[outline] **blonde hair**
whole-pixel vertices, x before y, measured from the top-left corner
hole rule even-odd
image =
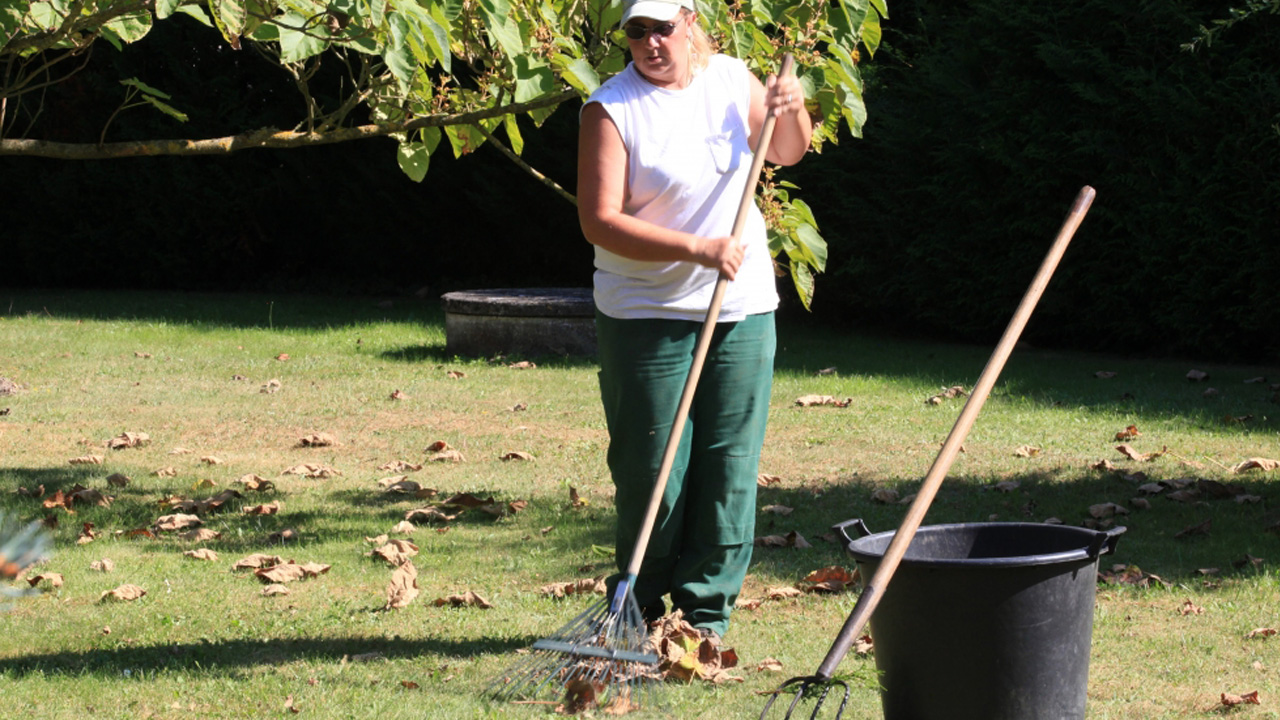
[[[689,24],[689,69],[690,75],[696,75],[707,67],[710,58],[716,51],[710,38],[701,25],[696,19]],[[689,9],[681,8],[681,15],[686,17],[692,13]]]

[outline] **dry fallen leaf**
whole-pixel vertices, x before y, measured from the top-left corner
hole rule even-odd
[[[272,394],[280,390],[282,386],[281,381],[273,378],[261,386],[259,392],[262,394]]]
[[[1206,380],[1209,378],[1209,374],[1200,370],[1192,369],[1186,374],[1186,379],[1192,382],[1198,382]]]
[[[412,535],[416,529],[414,525],[407,520],[402,520],[393,527],[390,532],[398,534],[408,535]]]
[[[215,551],[207,548],[200,548],[198,549],[184,551],[183,555],[190,558],[209,561],[216,561],[218,557]]]
[[[1280,460],[1256,457],[1252,458],[1240,463],[1232,468],[1233,472],[1238,473],[1253,470],[1271,471],[1280,468]]]
[[[397,567],[392,575],[386,591],[387,600],[383,610],[399,609],[405,607],[415,599],[419,593],[417,581],[417,571],[412,562],[405,562]]]
[[[114,487],[125,487],[129,484],[131,480],[128,476],[121,473],[114,473],[105,478],[108,484]]]
[[[1013,455],[1017,457],[1029,458],[1038,456],[1042,452],[1040,448],[1028,445],[1022,445],[1014,450]]]
[[[313,433],[302,437],[298,441],[298,445],[302,447],[329,447],[337,444],[336,439],[331,435],[327,433]]]
[[[522,361],[513,363],[507,365],[508,368],[517,369],[533,369],[537,367],[535,363],[528,361]]]
[[[446,372],[446,376],[450,379],[460,379],[466,377],[465,372],[453,370]]]
[[[103,457],[96,455],[87,455],[69,459],[68,463],[73,465],[86,464],[92,464],[99,465],[103,463]]]
[[[93,523],[86,522],[82,524],[82,529],[77,538],[77,544],[81,545],[86,544],[95,540],[100,536],[99,532],[95,531]]]
[[[760,508],[760,512],[784,516],[790,515],[795,509],[784,505],[776,505],[767,505]]]
[[[754,544],[759,547],[779,547],[803,549],[812,547],[797,531],[792,531],[786,535],[774,535],[759,537],[755,539]]]
[[[1088,508],[1091,517],[1099,519],[1111,517],[1115,515],[1126,515],[1130,512],[1122,506],[1112,502],[1094,504]]]
[[[58,573],[45,573],[25,578],[31,587],[36,587],[43,583],[47,584],[49,588],[58,588],[63,586],[64,582],[63,576]]]
[[[1245,635],[1245,639],[1264,639],[1277,634],[1277,629],[1267,627],[1265,628],[1258,628],[1251,631]]]
[[[68,504],[77,503],[102,507],[110,507],[114,497],[104,495],[99,491],[77,485],[73,489],[66,497]]]
[[[394,476],[392,477],[379,480],[380,485],[387,481],[393,481],[383,486],[387,493],[396,494],[416,495],[423,490],[422,486],[418,483],[414,481],[405,479],[405,476]]]
[[[145,446],[150,443],[150,436],[146,433],[125,432],[120,435],[110,439],[105,444],[107,448],[115,450]]]
[[[174,477],[178,474],[176,469],[171,466],[167,466],[156,470],[151,473],[153,476],[160,477]]]
[[[287,586],[280,584],[269,584],[260,591],[263,596],[268,596],[287,595],[291,593]]]
[[[427,461],[434,462],[443,462],[458,463],[465,462],[465,457],[461,452],[455,449],[447,449],[434,454],[429,457]]]
[[[1125,429],[1115,434],[1115,440],[1119,442],[1126,442],[1142,435],[1135,425],[1130,425]]]
[[[1233,567],[1240,569],[1248,567],[1256,568],[1260,568],[1265,562],[1263,558],[1253,556],[1247,553],[1246,553],[1244,557],[1238,560],[1233,561]]]
[[[423,467],[422,463],[416,464],[401,460],[395,460],[384,464],[378,467],[379,470],[384,471],[396,472],[403,473],[420,471]]]
[[[111,590],[103,592],[98,601],[103,602],[108,600],[119,601],[131,601],[136,600],[146,595],[146,590],[136,585],[126,584]]]
[[[91,571],[109,573],[113,571],[115,567],[114,561],[108,558],[103,558],[103,559],[91,562],[89,567]]]
[[[1116,450],[1130,459],[1141,462],[1150,461],[1164,454],[1168,448],[1158,452],[1148,453],[1141,453],[1136,450],[1127,444],[1122,444],[1116,447]]]
[[[766,487],[781,484],[782,480],[779,476],[761,473],[757,476],[757,487]]]
[[[604,594],[608,588],[602,575],[596,578],[588,578],[545,585],[538,589],[539,594],[550,597],[561,598],[571,595],[596,594]]]
[[[737,653],[731,648],[719,646],[709,638],[704,638],[699,631],[683,619],[683,614],[678,611],[662,618],[651,626],[649,643],[659,657],[658,676],[665,679],[687,682],[698,679],[717,684],[732,681],[742,682],[742,678],[731,675],[727,671],[737,665],[738,659]]]
[[[448,605],[452,607],[478,607],[482,609],[490,609],[494,606],[486,599],[482,596],[472,591],[467,591],[463,593],[451,595],[443,598],[438,598],[432,603],[438,607]]]
[[[1012,492],[1020,487],[1020,482],[1016,481],[1002,481],[994,485],[995,489],[1001,492],[1008,493]]]
[[[1117,373],[1113,371],[1095,371],[1095,377],[1102,379],[1108,379],[1116,377]]]
[[[1259,694],[1257,690],[1240,695],[1225,693],[1221,693],[1221,703],[1223,706],[1230,707],[1243,704],[1260,704]]]
[[[519,460],[522,461],[533,461],[534,457],[530,453],[523,451],[512,451],[504,454],[499,458],[503,461]]]
[[[782,663],[776,659],[771,657],[768,657],[761,661],[755,668],[757,672],[778,672],[782,671],[784,667]]]
[[[251,473],[240,476],[235,483],[243,485],[246,490],[260,492],[265,492],[275,490],[274,483],[256,474]]]
[[[1099,571],[1098,580],[1105,583],[1131,585],[1142,588],[1148,588],[1153,581],[1165,587],[1171,587],[1171,583],[1156,575],[1141,570],[1138,566],[1132,565],[1117,564],[1112,566],[1108,571]]]
[[[278,556],[263,554],[258,553],[250,555],[236,562],[232,567],[233,571],[248,569],[261,569],[281,564],[285,561]]]
[[[389,399],[394,400],[403,400],[408,399],[408,396],[400,390],[396,389],[390,394]]]
[[[795,406],[808,407],[826,405],[831,405],[840,408],[848,407],[852,402],[852,398],[847,398],[844,400],[839,400],[832,396],[828,395],[815,395],[811,394],[802,396],[795,401]]]
[[[1118,469],[1110,460],[1102,459],[1090,465],[1090,469],[1105,471],[1114,471]]]
[[[275,543],[282,544],[296,541],[300,538],[296,529],[288,528],[283,530],[270,533],[267,535],[266,540],[269,543]]]
[[[298,475],[309,478],[320,479],[336,476],[342,476],[341,472],[326,465],[315,463],[304,463],[292,466],[281,472],[281,475]]]
[[[414,544],[406,540],[395,539],[387,541],[371,552],[371,556],[380,558],[394,566],[399,566],[409,562],[411,558],[418,554],[419,548]]]
[[[177,534],[179,539],[190,542],[202,542],[221,538],[222,533],[205,528],[200,528]]]
[[[830,566],[810,573],[800,581],[802,589],[808,592],[825,593],[837,593],[846,591],[858,582],[859,574],[856,570],[852,572],[843,567],[837,566]]]
[[[449,522],[457,518],[458,514],[449,514],[434,506],[430,506],[422,508],[414,509],[407,512],[405,516],[405,522],[418,523]]]
[[[893,504],[897,502],[899,498],[898,492],[891,488],[877,488],[871,495],[871,499],[875,502],[885,504]]]
[[[244,513],[250,515],[274,515],[278,513],[281,507],[279,501],[243,508]]]
[[[171,531],[182,530],[203,525],[203,520],[196,516],[189,514],[178,513],[159,517],[154,526],[157,531]]]

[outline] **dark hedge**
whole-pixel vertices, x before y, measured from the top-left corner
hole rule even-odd
[[[1024,335],[1031,343],[1128,352],[1274,361],[1280,357],[1280,242],[1280,16],[1260,16],[1236,27],[1195,53],[1182,49],[1213,18],[1226,16],[1224,3],[1109,1],[1054,3],[1013,0],[956,1],[896,0],[885,47],[873,66],[866,139],[845,143],[831,159],[801,167],[796,178],[807,194],[824,195],[817,210],[832,253],[831,270],[819,285],[819,313],[944,337],[991,341],[1001,333],[1081,186],[1092,185],[1099,194]]]

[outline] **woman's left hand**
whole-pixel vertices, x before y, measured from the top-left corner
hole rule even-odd
[[[803,88],[799,80],[795,75],[787,74],[780,78],[775,75],[767,76],[765,85],[766,93],[765,98],[766,108],[776,117],[780,117],[786,114],[796,114],[804,109],[804,97]]]

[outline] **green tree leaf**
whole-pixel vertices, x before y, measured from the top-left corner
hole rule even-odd
[[[164,113],[182,122],[186,122],[189,118],[186,114],[181,112],[154,96],[149,94],[143,94],[142,99],[148,102]]]
[[[308,19],[294,13],[288,13],[281,19],[282,23],[278,25],[280,37],[281,60],[285,62],[296,63],[320,54],[326,50],[330,43],[318,35],[324,31],[321,26],[314,24],[307,27]],[[296,29],[306,27],[305,31]]]

